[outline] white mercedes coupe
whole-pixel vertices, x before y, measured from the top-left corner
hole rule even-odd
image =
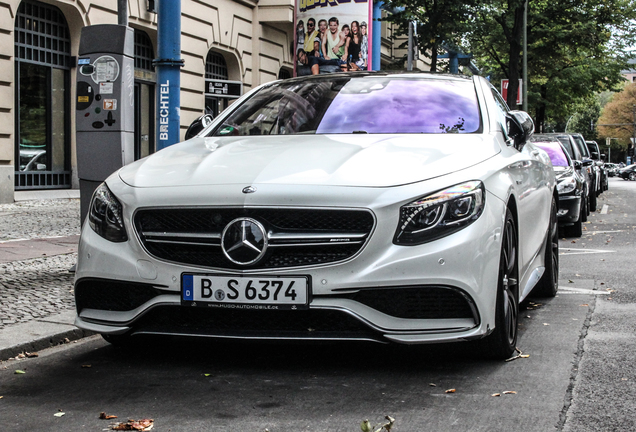
[[[414,344],[477,340],[490,355],[503,359],[516,349],[519,303],[530,294],[554,297],[558,287],[558,195],[550,158],[529,140],[533,130],[532,119],[522,111],[510,111],[498,92],[484,78],[429,74],[398,74],[355,72],[289,79],[265,84],[243,96],[195,137],[126,166],[110,176],[93,194],[81,237],[75,283],[77,327],[102,334],[109,343],[125,343],[142,334],[190,336],[250,340],[354,340]]]

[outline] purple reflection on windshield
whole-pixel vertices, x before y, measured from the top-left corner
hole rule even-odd
[[[553,166],[568,167],[569,163],[565,155],[561,145],[557,142],[534,142],[534,144],[544,150],[549,156],[552,162]]]
[[[388,80],[374,80],[368,79],[363,87],[359,87],[359,80],[352,80],[334,99],[321,121],[316,133],[351,133],[357,131],[371,133],[468,133],[480,131],[480,114],[473,83],[469,81],[396,79]]]

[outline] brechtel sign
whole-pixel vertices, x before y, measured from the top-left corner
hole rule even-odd
[[[349,70],[354,71],[371,69],[371,60],[372,2],[368,0],[296,0],[295,10],[294,71],[294,76]]]

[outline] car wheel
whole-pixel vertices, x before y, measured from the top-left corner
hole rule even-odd
[[[556,200],[553,198],[552,202],[550,220],[546,241],[545,256],[545,271],[534,290],[535,294],[542,297],[554,297],[558,290],[559,264],[559,253],[557,213],[557,207]]]
[[[587,196],[583,195],[582,203],[581,204],[582,208],[582,212],[580,220],[582,221],[580,222],[586,222],[587,220],[587,215],[589,214],[588,207],[588,201]]]
[[[630,172],[629,175],[629,180],[631,181],[635,181],[636,179],[636,172]]]
[[[511,212],[507,210],[503,234],[500,258],[496,305],[495,330],[482,341],[484,354],[490,358],[507,359],[513,354],[516,348],[518,316],[518,280],[517,243],[516,227]]]
[[[594,192],[590,194],[590,202],[589,200],[590,210],[591,212],[595,212],[597,209],[597,194],[595,190]]]

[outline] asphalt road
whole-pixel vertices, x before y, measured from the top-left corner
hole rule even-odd
[[[115,348],[96,337],[39,352],[40,357],[0,362],[0,430],[75,431],[106,430],[112,422],[146,418],[154,419],[154,431],[360,431],[360,422],[366,418],[377,424],[388,414],[396,419],[394,431],[636,431],[636,372],[633,359],[636,342],[636,290],[632,282],[634,265],[636,183],[611,178],[610,190],[600,196],[599,211],[591,216],[581,239],[561,239],[561,290],[555,299],[532,299],[521,312],[519,348],[528,357],[506,362],[481,359],[468,344],[402,347],[365,344],[305,345],[273,345],[221,344],[198,340],[142,340],[133,348]],[[112,420],[99,420],[100,411],[119,416]]]

